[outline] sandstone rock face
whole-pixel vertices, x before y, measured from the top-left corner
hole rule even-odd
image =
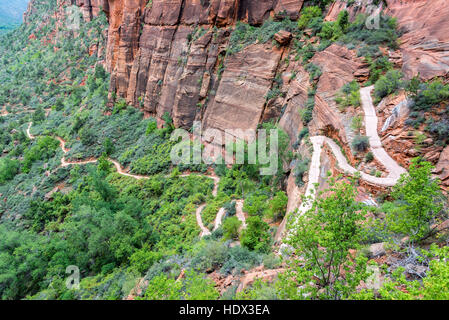
[[[280,117],[280,126],[289,134],[292,145],[303,127],[300,111],[305,107],[310,87],[309,75],[301,64],[295,61],[289,33],[283,29],[274,36],[280,48],[270,43],[255,43],[232,55],[226,54],[232,29],[237,20],[260,26],[267,18],[281,19],[285,17],[298,19],[304,0],[151,0],[75,0],[87,20],[99,13],[100,7],[107,14],[109,21],[108,41],[106,51],[106,65],[111,74],[110,98],[112,104],[114,99],[123,98],[130,104],[144,111],[147,116],[155,116],[159,121],[165,113],[170,114],[176,127],[189,128],[195,120],[203,121],[203,127],[215,128],[222,131],[228,129],[255,129],[260,122]],[[447,36],[449,10],[444,0],[427,1],[421,0],[388,0],[387,12],[398,18],[399,26],[404,30],[399,51],[386,52],[396,67],[402,67],[406,75],[411,76],[420,73],[423,78],[445,75],[449,69]],[[348,125],[348,120],[337,108],[334,100],[336,92],[345,84],[353,80],[364,83],[369,75],[369,66],[356,56],[355,51],[334,44],[323,51],[317,52],[310,62],[319,67],[322,74],[317,83],[313,119],[309,124],[310,134],[323,134],[342,142],[350,162],[354,162],[349,145],[352,137]],[[397,155],[401,164],[406,165],[408,155],[404,156],[406,147],[409,153],[413,152],[412,143],[405,132],[395,132],[401,126],[402,118],[402,114],[385,128],[383,140],[387,149]],[[326,20],[335,20],[339,12],[344,9],[348,10],[352,19],[360,13],[371,13],[373,0],[357,0],[350,6],[346,1],[336,0],[326,13]],[[267,93],[274,89],[280,76],[283,82],[279,87],[282,94],[267,101]],[[425,157],[437,163],[440,150],[436,150],[425,149]],[[283,60],[288,57],[291,65],[285,66]],[[72,4],[73,0],[58,0],[62,3]]]
[[[290,19],[295,20],[299,18],[299,13],[303,5],[304,1],[305,0],[278,0],[276,6],[275,4],[274,10],[275,16],[277,16],[281,17],[285,15],[287,15]]]
[[[299,133],[303,128],[303,123],[300,114],[299,110],[306,105],[307,98],[307,93],[309,88],[308,75],[303,69],[290,84],[289,89],[287,96],[288,103],[279,123],[280,127],[288,134],[292,143],[295,142]]]
[[[323,134],[333,138],[339,140],[344,147],[347,154],[352,162],[352,154],[348,144],[349,139],[343,121],[343,116],[337,108],[335,101],[335,94],[340,90],[342,86],[356,79],[356,75],[364,65],[360,58],[357,58],[354,52],[336,44],[333,44],[324,51],[316,53],[311,62],[319,67],[322,73],[318,82],[313,113],[313,119],[310,124],[311,132],[312,135],[319,135]]]
[[[285,45],[289,43],[292,38],[292,34],[291,33],[284,30],[282,30],[275,34],[274,39],[281,45]]]
[[[385,8],[387,14],[397,18],[399,27],[404,32],[400,40],[400,56],[395,52],[392,58],[396,64],[399,60],[403,65],[402,70],[408,79],[419,73],[422,78],[427,80],[438,76],[444,76],[448,74],[449,70],[449,35],[446,30],[449,30],[449,8],[446,0],[386,0],[387,5]],[[336,20],[339,12],[344,9],[348,10],[352,19],[359,13],[372,14],[375,7],[372,0],[356,0],[353,5],[348,6],[347,2],[342,0],[337,0],[330,6],[325,20],[330,21]],[[379,7],[384,7],[381,1]]]
[[[397,17],[399,25],[405,32],[401,39],[401,50],[403,54],[403,71],[407,77],[411,77],[419,73],[423,79],[429,79],[434,77],[447,75],[449,71],[449,33],[446,31],[449,30],[449,7],[446,0],[434,0],[430,1],[422,0],[387,0],[388,6],[388,13]]]
[[[123,98],[130,104],[143,110],[146,115],[156,116],[159,120],[168,111],[177,127],[190,127],[195,118],[218,128],[225,128],[231,119],[235,127],[244,128],[247,124],[254,128],[260,119],[270,118],[279,113],[278,106],[276,110],[270,109],[264,118],[263,114],[265,101],[264,97],[271,86],[281,54],[280,50],[266,46],[258,46],[246,49],[241,53],[250,63],[229,58],[224,61],[232,25],[239,21],[247,22],[253,25],[260,25],[271,16],[280,19],[286,17],[297,19],[304,0],[154,0],[150,3],[146,0],[76,0],[87,19],[99,13],[97,8],[102,7],[109,19],[109,26],[106,59],[107,70],[111,72],[110,98],[112,106],[114,100]],[[223,98],[227,90],[244,89],[247,98],[257,96],[255,100],[243,102],[241,110],[249,109],[237,119],[235,111]],[[229,85],[231,77],[239,73],[243,76],[250,71],[262,72],[256,78],[249,80],[246,87]],[[278,35],[279,41],[286,46],[291,38],[286,31]],[[237,90],[234,96],[235,102],[246,97]],[[262,60],[267,58],[268,64],[263,66]],[[215,115],[211,114],[211,109],[220,112]],[[223,119],[232,114],[234,118]]]
[[[436,172],[443,183],[444,187],[449,187],[449,146],[443,150],[443,151],[440,156],[439,160],[435,168],[435,172]]]
[[[248,47],[242,51],[228,57],[226,63],[227,68],[224,72],[213,103],[207,110],[204,116],[205,127],[218,129],[223,131],[227,129],[256,129],[262,115],[267,93],[269,92],[281,55],[282,51],[274,47],[270,44],[256,44]]]
[[[105,4],[107,7],[107,1],[105,0],[76,0],[76,5],[80,7],[83,14],[84,19],[87,21],[91,21],[93,17],[97,16],[99,14],[101,7],[105,7]]]

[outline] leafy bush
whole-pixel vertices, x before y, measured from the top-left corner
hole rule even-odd
[[[307,27],[313,18],[321,17],[322,13],[321,9],[317,6],[312,6],[304,8],[301,12],[301,14],[297,24],[299,29],[303,29]]]
[[[442,206],[440,202],[440,189],[437,181],[432,178],[432,172],[433,166],[428,162],[415,158],[411,163],[408,174],[403,174],[393,190],[392,197],[397,200],[395,208],[392,212],[387,212],[387,223],[389,227],[393,232],[409,236],[412,241],[418,241],[429,234],[430,230],[430,226],[434,221],[435,217],[441,212]]]
[[[250,250],[253,250],[261,252],[268,252],[270,249],[271,237],[268,231],[270,226],[265,222],[258,216],[252,216],[247,219],[247,227],[242,233],[240,239],[242,245]]]
[[[374,60],[370,57],[367,58],[367,60],[370,65],[370,72],[369,83],[373,84],[376,83],[380,76],[384,74],[390,70],[393,69],[393,65],[386,56],[382,56],[377,59]]]
[[[357,152],[362,152],[366,151],[369,147],[369,141],[368,137],[364,136],[356,135],[352,141],[352,148]]]
[[[345,43],[363,43],[369,45],[386,45],[393,49],[398,49],[398,39],[400,35],[397,29],[397,19],[382,14],[380,15],[379,28],[369,29],[366,26],[367,15],[361,14],[356,17],[355,21],[348,26],[346,34],[342,36],[339,40]]]
[[[376,81],[375,85],[374,94],[377,101],[393,93],[403,85],[402,76],[403,76],[401,72],[397,70],[390,70],[385,75],[380,77],[378,81]]]
[[[224,238],[226,240],[234,240],[238,239],[239,234],[239,230],[242,224],[242,223],[237,217],[233,216],[225,219],[224,224],[223,222]]]
[[[346,107],[351,106],[357,107],[361,105],[360,95],[360,87],[358,83],[354,80],[349,83],[345,84],[340,90],[338,94],[337,93],[336,102],[343,111]]]
[[[288,201],[288,198],[286,194],[282,191],[278,191],[275,195],[269,202],[269,215],[272,219],[276,220],[283,217],[285,215]]]
[[[236,213],[236,202],[234,201],[229,201],[223,205],[223,207],[225,211],[227,216],[234,216]]]
[[[304,126],[308,126],[307,125],[312,119],[313,115],[313,111],[315,104],[315,90],[311,89],[309,89],[308,93],[308,97],[306,103],[305,108],[300,109],[300,115]]]
[[[413,98],[414,103],[412,104],[411,109],[414,111],[429,110],[431,107],[438,106],[441,102],[449,100],[449,85],[443,84],[441,80],[436,80],[429,83],[424,83],[420,85],[417,94]]]
[[[229,44],[227,51],[227,54],[230,55],[234,54],[242,50],[246,47],[258,41],[260,43],[265,43],[273,39],[275,34],[281,30],[285,30],[291,32],[295,32],[297,28],[296,24],[287,18],[281,21],[274,21],[271,19],[266,19],[262,26],[258,27],[253,26],[238,21],[230,37]]]
[[[317,35],[323,39],[334,41],[335,41],[340,38],[343,34],[343,32],[339,26],[336,21],[326,21],[328,22],[324,22],[321,31]]]
[[[434,122],[428,125],[427,130],[436,137],[436,138],[442,145],[446,145],[449,144],[449,119],[445,119],[440,121]]]
[[[39,137],[36,144],[25,152],[24,157],[22,171],[27,174],[30,170],[33,162],[39,160],[43,160],[45,161],[51,158],[55,154],[58,147],[59,147],[59,143],[57,140],[47,136],[48,137]]]
[[[418,280],[408,281],[405,276],[404,272],[404,268],[400,267],[394,272],[391,279],[383,284],[379,291],[380,298],[387,300],[445,300],[449,299],[449,295],[446,289],[449,284],[449,265],[447,261],[449,258],[449,247],[447,246],[440,248],[435,244],[432,244],[429,251],[424,251],[424,255],[430,257],[429,269],[426,273],[426,277],[419,281]]]
[[[219,295],[218,291],[215,289],[213,281],[207,278],[203,275],[197,273],[192,270],[188,270],[185,274],[185,278],[179,281],[167,277],[164,273],[154,278],[150,281],[145,293],[144,298],[146,300],[213,300],[218,299]]]
[[[2,184],[9,180],[13,179],[16,174],[18,173],[19,169],[20,166],[19,161],[7,158],[0,158],[0,184]]]
[[[365,157],[365,161],[368,163],[373,161],[374,160],[374,156],[372,152],[368,152]]]
[[[252,216],[262,216],[265,214],[268,207],[267,201],[268,199],[267,195],[254,193],[245,199],[243,210]]]
[[[361,203],[356,201],[357,190],[353,180],[351,184],[344,181],[336,182],[331,178],[329,182],[330,188],[321,192],[313,202],[310,210],[299,216],[294,225],[288,242],[294,249],[295,258],[288,260],[288,272],[281,275],[277,288],[281,299],[304,299],[304,295],[310,299],[343,299],[353,293],[362,280],[367,277],[366,268],[367,258],[362,256],[354,258],[347,253],[351,249],[358,249],[363,232],[362,226],[366,209]],[[351,270],[351,272],[342,272],[342,270]]]

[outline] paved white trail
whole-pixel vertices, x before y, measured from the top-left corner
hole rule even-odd
[[[242,223],[242,229],[245,229],[247,226],[246,222],[246,218],[243,211],[244,199],[239,199],[241,200],[236,200],[236,216]],[[220,208],[219,212],[217,214],[214,224],[214,231],[218,229],[222,223],[223,216],[226,214],[225,208]]]
[[[202,211],[206,205],[206,203],[203,203],[197,208],[196,213],[196,217],[197,223],[201,230],[200,238],[201,237],[205,237],[203,236],[211,235],[211,233],[209,229],[205,227],[202,221],[201,214]]]
[[[247,225],[245,216],[243,212],[243,208],[244,200],[237,200],[236,203],[236,215],[238,219],[242,222],[242,228],[245,229],[246,229]]]
[[[402,174],[408,172],[391,158],[382,146],[380,138],[377,131],[378,120],[371,96],[372,86],[360,89],[362,106],[365,114],[365,119],[366,135],[368,136],[371,150],[375,158],[385,167],[388,172],[388,176],[383,178],[370,175],[359,171],[350,165],[342,152],[340,147],[330,138],[323,136],[314,136],[310,138],[313,145],[313,152],[308,175],[308,183],[305,196],[308,201],[303,201],[298,209],[296,216],[298,217],[302,215],[310,209],[316,194],[315,186],[319,181],[320,169],[321,163],[320,159],[323,146],[325,142],[329,147],[336,159],[338,167],[343,170],[346,174],[354,175],[355,173],[359,172],[361,179],[373,184],[385,187],[390,187],[395,185]],[[280,225],[281,230],[277,234],[277,240],[281,239],[285,228],[285,222]]]
[[[393,159],[389,155],[383,147],[377,130],[378,126],[378,118],[372,100],[371,96],[371,92],[374,86],[369,87],[365,87],[360,90],[362,106],[365,114],[365,119],[366,135],[368,136],[371,149],[375,157],[378,161],[384,165],[389,174],[387,178],[392,179],[396,183],[399,178],[401,174],[408,172],[402,167]]]
[[[220,209],[217,214],[214,224],[214,231],[218,229],[222,223],[223,217],[224,216],[226,212],[225,208],[220,208]]]

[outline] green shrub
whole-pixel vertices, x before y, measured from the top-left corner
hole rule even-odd
[[[437,179],[436,181],[432,176],[433,165],[416,157],[411,163],[408,174],[403,174],[393,190],[392,196],[396,201],[394,209],[387,213],[386,218],[390,230],[395,233],[409,236],[412,241],[419,241],[428,235],[431,231],[431,225],[440,213],[443,207],[441,201],[441,194]]]
[[[429,110],[431,107],[438,106],[439,103],[449,100],[449,85],[445,85],[441,80],[436,80],[429,83],[425,83],[419,86],[419,89],[417,93],[413,98],[414,102],[410,108],[414,111]]]
[[[268,231],[270,226],[265,222],[258,216],[252,216],[247,219],[247,228],[241,233],[240,241],[242,245],[250,250],[253,250],[261,252],[268,252],[270,249],[271,237]]]
[[[377,101],[393,93],[403,85],[402,76],[403,76],[401,72],[397,70],[390,70],[385,75],[380,77],[378,81],[375,84],[374,94]]]
[[[372,152],[368,152],[365,157],[365,161],[368,163],[373,161],[374,160],[374,156]]]
[[[341,110],[344,110],[346,107],[351,106],[357,107],[360,106],[361,102],[360,97],[360,87],[358,83],[354,80],[349,83],[345,84],[340,90],[335,99],[337,103]]]
[[[227,216],[234,216],[236,213],[236,202],[234,201],[229,201],[223,205],[223,207],[225,210]]]
[[[39,137],[36,144],[25,152],[24,157],[22,171],[27,174],[31,168],[32,162],[39,160],[43,160],[45,161],[50,159],[55,154],[58,147],[59,147],[59,142],[55,139],[47,136],[45,137]]]
[[[366,151],[369,147],[369,141],[368,137],[364,136],[356,135],[352,141],[352,148],[357,152],[362,152]]]
[[[130,262],[132,267],[136,268],[138,272],[142,274],[148,271],[151,266],[155,263],[162,259],[163,255],[162,253],[158,252],[151,251],[149,247],[146,245],[140,249],[136,250],[130,257]]]
[[[244,203],[243,210],[252,216],[263,216],[268,208],[268,204],[267,203],[268,197],[265,195],[251,194],[250,196],[246,198]]]
[[[301,12],[301,13],[300,17],[298,21],[298,28],[301,29],[305,29],[313,18],[320,17],[322,16],[322,12],[320,8],[317,6],[312,6],[304,8]]]
[[[146,130],[146,134],[148,135],[152,134],[156,129],[157,131],[157,122],[154,120],[153,120],[149,122]]]
[[[305,70],[309,73],[310,80],[311,82],[316,81],[318,81],[320,77],[322,74],[322,72],[319,66],[312,63],[310,63],[305,66]]]
[[[274,38],[274,35],[281,30],[285,30],[291,32],[296,32],[297,28],[296,24],[287,18],[281,21],[274,21],[271,19],[266,19],[262,26],[258,27],[247,24],[238,21],[230,37],[227,53],[229,55],[234,54],[242,50],[246,47],[258,41],[260,43],[266,43]]]
[[[0,184],[2,184],[9,180],[13,179],[16,174],[18,173],[19,169],[20,166],[19,161],[7,158],[0,158]]]
[[[242,224],[242,222],[235,216],[230,217],[226,218],[223,224],[223,229],[224,233],[223,235],[225,240],[234,240],[238,239],[239,234],[239,230]]]
[[[390,70],[393,69],[393,65],[386,56],[383,56],[373,61],[372,58],[368,57],[367,60],[370,65],[370,73],[369,82],[372,84],[376,83],[380,76],[384,74]]]
[[[285,215],[288,201],[288,197],[286,195],[283,191],[278,191],[275,195],[269,202],[269,215],[272,219],[276,220],[283,217]]]
[[[368,29],[366,26],[367,15],[361,14],[356,17],[355,21],[348,26],[347,31],[339,40],[345,43],[363,43],[367,45],[386,45],[393,49],[398,49],[398,39],[400,35],[399,31],[397,29],[397,19],[381,14],[380,17],[380,27],[377,29]]]

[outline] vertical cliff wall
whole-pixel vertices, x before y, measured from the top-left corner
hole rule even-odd
[[[302,0],[78,0],[76,4],[82,8],[85,18],[89,19],[103,9],[109,20],[108,39],[106,53],[106,65],[111,74],[110,98],[112,103],[121,97],[130,104],[159,119],[168,111],[177,127],[190,127],[195,119],[203,121],[206,126],[220,129],[231,128],[255,128],[260,121],[283,115],[281,122],[293,140],[301,128],[297,110],[304,106],[308,90],[307,73],[300,64],[285,65],[281,62],[287,58],[293,59],[289,44],[255,43],[232,55],[226,54],[231,34],[237,21],[242,21],[258,27],[269,18],[278,19],[285,17],[295,20],[304,4]],[[388,0],[386,11],[397,18],[403,33],[400,50],[388,53],[391,59],[402,62],[404,73],[409,77],[419,73],[426,79],[447,74],[449,70],[447,28],[449,13],[444,0],[427,1],[423,0]],[[354,79],[365,80],[368,75],[367,66],[353,52],[336,44],[321,52],[317,53],[312,62],[321,68],[323,74],[317,85],[316,103],[310,129],[315,132],[324,131],[346,143],[342,120],[335,107],[334,95],[342,85]],[[325,20],[334,20],[340,11],[347,8],[352,17],[361,12],[366,12],[373,0],[357,0],[351,5],[339,0],[331,4]],[[285,95],[273,101],[266,101],[265,96],[274,86],[274,79],[279,77],[283,79],[282,88]],[[293,73],[302,75],[293,80],[285,76]]]

